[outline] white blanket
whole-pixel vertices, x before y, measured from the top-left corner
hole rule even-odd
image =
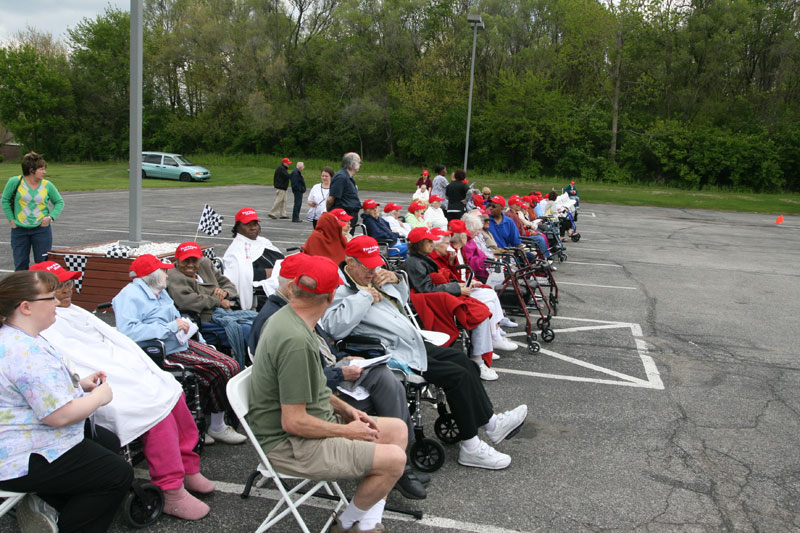
[[[260,236],[252,240],[238,233],[225,252],[223,258],[224,274],[237,287],[241,308],[247,310],[253,308],[253,289],[260,286],[264,288],[265,292],[269,296],[273,290],[270,286],[267,279],[257,282],[253,281],[253,271],[252,262],[262,255],[265,249],[270,249],[281,253],[269,240]]]
[[[172,410],[183,392],[180,384],[168,373],[160,369],[134,342],[87,311],[75,305],[65,308],[58,307],[56,323],[40,334],[71,361],[73,367],[83,378],[98,370],[106,372],[113,395],[113,400],[96,411],[95,421],[117,434],[123,446],[147,431],[164,419]]]

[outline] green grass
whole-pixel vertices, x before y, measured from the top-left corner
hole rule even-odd
[[[582,183],[577,184],[582,201],[591,203],[705,209],[778,214],[800,214],[800,194],[763,194],[722,191],[690,191],[654,185],[634,184],[611,184],[596,182]],[[183,187],[208,187],[232,185],[271,185],[274,171],[281,157],[261,155],[230,156],[206,154],[189,157],[193,161],[210,169],[212,177],[209,181],[200,183],[185,183],[169,180],[146,179],[142,185],[146,188]],[[129,187],[127,162],[71,164],[49,163],[47,176],[62,191],[109,189],[125,189]],[[365,161],[357,178],[360,189],[388,192],[407,192],[410,196],[421,169],[392,163]],[[524,195],[533,190],[546,192],[553,188],[559,190],[569,181],[547,179],[535,180],[507,174],[489,174],[470,173],[469,179],[480,187],[489,186],[495,194],[509,195],[515,193]],[[305,177],[309,187],[317,182],[320,169],[327,164],[337,170],[341,164],[337,161],[316,159],[303,159],[306,166]],[[20,174],[19,163],[0,163],[0,183],[4,184],[7,178]]]

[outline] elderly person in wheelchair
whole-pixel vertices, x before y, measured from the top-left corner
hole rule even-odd
[[[80,277],[81,273],[68,271],[53,261],[35,264],[31,269],[48,271],[56,275],[59,281],[55,294],[59,302],[56,312],[57,318],[53,325],[41,333],[42,337],[55,346],[73,363],[79,375],[89,375],[102,369],[114,387],[114,399],[95,411],[95,423],[114,431],[123,446],[141,436],[144,455],[148,463],[152,483],[162,489],[165,498],[164,513],[188,520],[196,520],[208,515],[209,506],[191,495],[188,491],[206,494],[213,492],[215,485],[199,472],[199,455],[193,451],[198,441],[198,429],[187,405],[182,387],[171,374],[159,368],[142,349],[130,339],[85,310],[71,303],[75,279]]]
[[[239,372],[239,366],[235,360],[206,345],[190,339],[190,331],[194,331],[191,322],[181,317],[166,289],[167,281],[167,270],[174,268],[172,264],[162,262],[152,254],[143,254],[131,263],[130,272],[133,281],[122,289],[112,300],[118,330],[136,342],[158,339],[164,343],[169,360],[189,368],[197,377],[204,390],[208,391],[208,401],[204,410],[210,413],[211,422],[206,435],[205,444],[213,444],[216,440],[228,444],[240,444],[246,441],[246,437],[238,433],[224,422],[225,411],[228,406],[226,388],[228,380]]]
[[[223,260],[226,277],[235,285],[238,293],[241,308],[247,310],[259,310],[272,290],[269,282],[276,262],[284,257],[280,250],[272,244],[270,240],[260,236],[261,229],[259,217],[254,209],[246,207],[239,210],[235,216],[235,222],[232,230],[233,240],[224,253]]]
[[[251,310],[234,309],[238,306],[236,287],[230,280],[215,269],[210,260],[202,255],[201,247],[195,242],[184,242],[177,247],[175,254],[175,269],[169,271],[167,277],[167,290],[180,311],[195,314],[201,334],[208,338],[213,335],[218,338],[222,346],[230,347],[240,368],[244,368],[248,360],[246,343],[252,323],[257,313]]]
[[[410,445],[414,440],[414,430],[409,411],[405,389],[386,364],[376,365],[364,370],[357,364],[351,364],[353,360],[363,360],[363,357],[351,356],[338,348],[334,339],[317,324],[315,330],[320,348],[320,359],[329,389],[341,399],[359,410],[379,416],[399,418],[405,422],[408,428],[408,440]],[[279,285],[277,291],[271,295],[259,313],[248,341],[251,351],[255,353],[264,325],[271,316],[289,302],[292,294],[289,285],[302,269],[309,255],[298,253],[289,256],[279,263]],[[414,472],[408,462],[403,475],[395,486],[407,499],[425,499],[427,494],[424,486],[430,481],[430,475]]]
[[[379,268],[376,264],[382,263],[376,241],[366,236],[353,239],[361,250],[352,249],[341,268],[346,282],[336,290],[332,303],[321,319],[320,325],[336,338],[341,339],[353,334],[377,338],[394,358],[405,363],[431,383],[443,388],[461,439],[458,462],[462,465],[488,469],[503,469],[510,465],[511,457],[499,452],[478,437],[479,428],[485,428],[487,438],[495,445],[515,435],[521,427],[527,415],[527,408],[524,404],[502,414],[496,414],[481,381],[478,367],[470,361],[464,352],[448,347],[439,347],[425,341],[405,312],[409,296],[409,286],[393,272]]]

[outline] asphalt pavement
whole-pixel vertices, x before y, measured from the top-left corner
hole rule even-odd
[[[800,399],[797,392],[800,381],[798,306],[800,295],[800,217],[787,216],[779,227],[772,215],[593,204],[585,197],[578,222],[581,241],[567,244],[568,261],[558,264],[559,314],[551,321],[557,336],[536,355],[527,352],[523,323],[508,332],[521,348],[494,362],[501,378],[485,386],[498,412],[526,402],[530,413],[521,433],[497,447],[512,456],[512,465],[504,471],[486,471],[458,466],[456,445],[446,445],[447,463],[434,474],[426,501],[409,501],[393,491],[388,504],[424,511],[423,520],[387,512],[384,522],[391,532],[620,531],[797,531],[800,527]],[[265,217],[274,197],[272,187],[243,186],[208,189],[146,189],[143,194],[143,238],[176,243],[193,239],[203,204],[209,203],[226,218],[222,235],[196,237],[201,244],[213,244],[220,256],[228,245],[234,213],[243,206],[254,207],[262,217],[262,234],[282,249],[303,243],[312,227]],[[269,486],[243,501],[238,493],[257,460],[252,448],[216,444],[204,450],[200,467],[206,476],[217,482],[218,491],[205,499],[213,510],[206,519],[192,524],[164,516],[149,531],[235,532],[254,531],[273,504],[274,492]],[[68,246],[128,238],[128,191],[65,192],[66,209],[54,226],[54,246]],[[328,501],[314,500],[301,511],[312,529],[321,527],[330,509]],[[361,197],[408,206],[410,194],[361,192]],[[7,232],[0,243],[0,269],[13,269]],[[434,408],[426,404],[424,413],[426,434],[433,437]],[[16,523],[8,516],[0,518],[0,532],[17,531]],[[287,518],[270,531],[287,532],[300,530]],[[130,530],[120,519],[113,530]],[[353,483],[342,483],[346,492],[352,495]]]

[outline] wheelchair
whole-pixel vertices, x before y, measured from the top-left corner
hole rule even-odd
[[[435,405],[438,413],[434,426],[434,432],[441,442],[448,444],[454,444],[460,441],[460,434],[454,419],[447,406],[446,398],[442,389],[426,381],[421,375],[414,373],[408,374],[398,369],[391,369],[396,377],[403,383],[414,428],[415,440],[409,450],[409,458],[416,469],[425,472],[433,472],[441,468],[445,461],[445,450],[441,443],[425,436],[422,420],[422,406],[424,401]],[[354,356],[369,358],[377,357],[386,353],[386,348],[377,339],[358,335],[351,335],[337,342],[337,349]]]

